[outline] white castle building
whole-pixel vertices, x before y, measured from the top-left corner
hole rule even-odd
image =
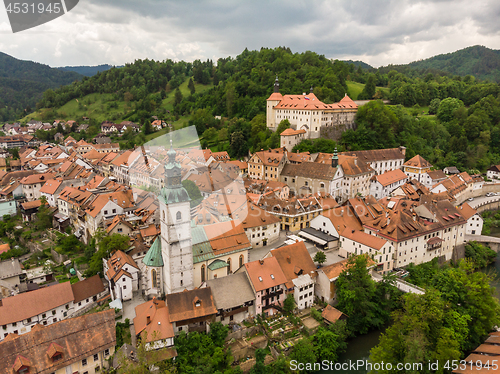
[[[283,120],[287,118],[294,130],[305,130],[304,138],[309,139],[320,138],[320,131],[322,127],[332,127],[341,125],[345,126],[344,130],[353,129],[355,124],[354,121],[358,106],[355,102],[346,95],[339,103],[327,104],[320,101],[313,93],[298,95],[282,95],[279,91],[279,83],[277,77],[274,86],[274,91],[267,100],[267,109],[266,113],[267,127],[273,131],[276,131],[279,124]]]

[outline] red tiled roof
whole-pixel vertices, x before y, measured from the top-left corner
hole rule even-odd
[[[57,189],[62,184],[62,180],[52,179],[50,179],[41,187],[40,192],[42,193],[46,193],[51,195],[55,193]]]
[[[412,158],[404,163],[404,166],[407,166],[421,168],[429,168],[433,166],[429,163],[429,162],[419,155],[417,155]]]
[[[172,324],[170,320],[169,310],[165,303],[165,301],[154,298],[154,299],[135,307],[135,312],[136,316],[133,321],[135,329],[136,335],[143,335],[147,334],[147,341],[150,342],[174,337],[174,333]]]
[[[375,176],[376,180],[384,187],[408,178],[408,177],[403,171],[399,169],[394,169],[396,170],[389,171],[384,173],[380,175]]]
[[[368,234],[362,231],[359,231],[347,228],[341,233],[341,236],[367,246],[374,249],[379,250],[387,243],[387,241],[378,237]]]
[[[74,300],[74,296],[70,282],[67,282],[39,289],[38,290],[24,293],[2,299],[3,304],[0,308],[0,325],[6,325],[10,323],[17,322],[44,313],[62,305],[66,304]]]
[[[286,129],[282,132],[281,132],[280,136],[292,136],[300,134],[305,134],[306,132],[306,131],[302,129],[298,130],[295,130],[291,128],[287,128],[289,129]]]
[[[244,264],[250,280],[256,292],[264,290],[268,288],[287,283],[287,279],[282,270],[276,258],[274,257],[269,257],[264,259],[251,262]]]

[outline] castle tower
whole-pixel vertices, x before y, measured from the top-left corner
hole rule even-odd
[[[273,131],[277,130],[276,116],[275,112],[273,108],[284,98],[279,92],[279,83],[277,75],[276,77],[274,87],[274,91],[267,100],[266,117],[266,123],[267,127]]]
[[[193,289],[193,261],[191,231],[190,203],[190,199],[187,192],[181,184],[181,166],[175,161],[176,153],[171,144],[171,148],[167,153],[168,161],[165,167],[165,186],[161,191],[159,196],[161,231],[161,252],[163,260],[163,293],[168,294],[182,291],[185,289]]]

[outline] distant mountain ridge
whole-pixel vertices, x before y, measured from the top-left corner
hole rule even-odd
[[[67,72],[52,68],[50,66],[30,61],[20,60],[4,53],[0,52],[0,121],[6,121],[16,118],[15,113],[28,107],[35,108],[36,102],[41,99],[43,92],[49,89],[69,84],[76,80],[80,79],[84,76],[74,72]]]
[[[479,79],[486,79],[492,81],[500,82],[500,50],[495,50],[482,46],[476,45],[450,53],[442,54],[423,60],[412,62],[407,66],[418,69],[431,69],[438,70],[452,74],[462,76],[471,75]]]
[[[89,77],[90,77],[98,73],[98,72],[102,72],[110,69],[114,67],[113,65],[105,64],[100,64],[102,65],[92,66],[70,66],[58,67],[57,69],[64,71],[73,72]]]
[[[345,63],[355,65],[353,66],[359,67],[359,66],[364,69],[372,69],[374,68],[370,65],[362,61],[358,60],[355,61],[351,60],[340,60]]]

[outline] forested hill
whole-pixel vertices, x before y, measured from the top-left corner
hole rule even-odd
[[[0,52],[0,121],[6,121],[16,119],[23,110],[27,108],[29,112],[42,97],[42,93],[48,89],[66,85],[82,77],[81,75],[74,72],[67,72],[52,68],[46,65],[30,61],[24,61]]]
[[[481,46],[476,45],[451,53],[438,55],[427,59],[410,63],[409,67],[420,69],[429,69],[440,70],[454,75],[458,75],[462,76],[471,75],[478,79],[486,79],[493,81],[500,82],[500,50],[494,50]]]
[[[58,67],[57,69],[64,71],[75,72],[82,75],[89,77],[101,72],[111,69],[114,66],[107,64],[102,64],[104,65],[90,66],[72,66]]]

